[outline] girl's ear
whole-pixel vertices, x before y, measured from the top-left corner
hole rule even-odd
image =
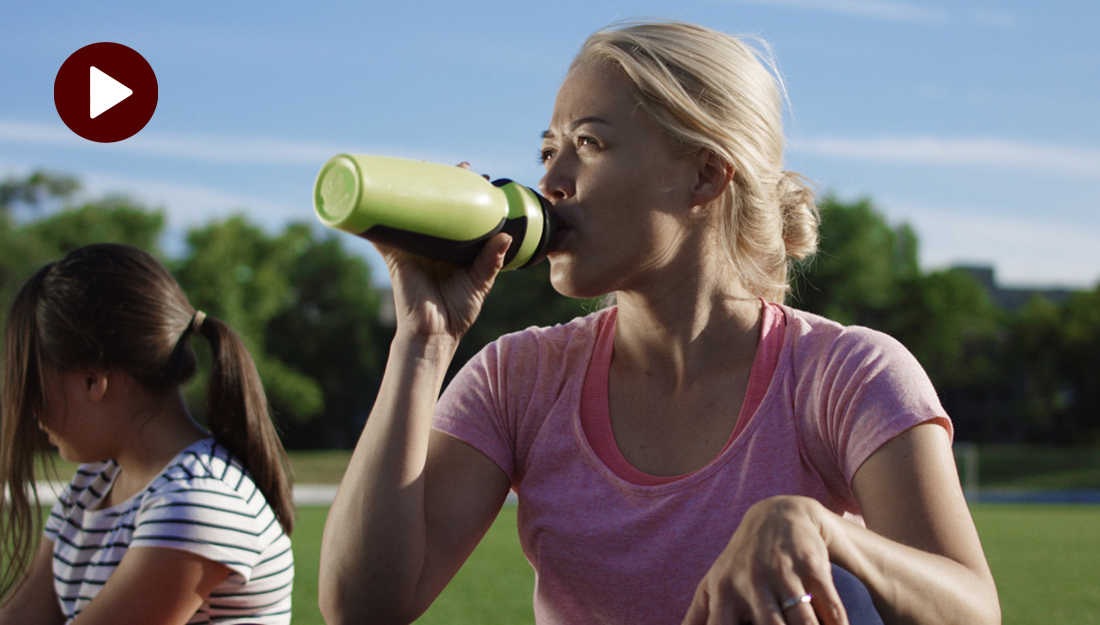
[[[108,389],[109,375],[106,371],[90,369],[84,372],[84,384],[88,399],[94,403],[102,401],[105,396]]]
[[[722,159],[714,152],[708,149],[702,149],[695,155],[696,165],[696,181],[692,191],[693,206],[705,206],[717,199],[723,194],[731,183],[735,172],[735,167]]]

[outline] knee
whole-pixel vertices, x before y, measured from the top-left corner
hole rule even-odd
[[[851,573],[833,563],[832,570],[833,581],[846,611],[850,625],[883,625],[883,621],[873,603],[870,593],[864,584]]]

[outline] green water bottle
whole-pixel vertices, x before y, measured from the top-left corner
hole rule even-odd
[[[549,202],[533,190],[509,180],[489,181],[477,174],[459,167],[384,156],[341,154],[332,158],[322,167],[314,186],[314,206],[319,219],[327,226],[427,258],[459,264],[471,264],[490,237],[502,231],[511,235],[513,240],[505,257],[503,270],[529,267],[545,258],[555,231],[555,215]]]

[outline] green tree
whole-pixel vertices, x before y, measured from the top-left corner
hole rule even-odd
[[[1063,441],[1071,444],[1094,443],[1100,441],[1100,340],[1100,285],[1091,291],[1075,293],[1062,306],[1063,315],[1060,327],[1061,340],[1058,351],[1060,359],[1059,374],[1065,385],[1067,406],[1058,424],[1057,431]]]
[[[891,227],[867,199],[851,204],[842,204],[830,195],[819,204],[821,219],[819,252],[797,268],[792,283],[792,303],[801,309],[821,315],[841,323],[881,328],[903,298],[905,284],[919,275],[916,237],[908,226]]]
[[[194,305],[232,325],[241,335],[253,355],[288,447],[331,446],[354,441],[374,398],[380,377],[387,331],[378,325],[379,294],[372,286],[366,262],[345,252],[333,232],[319,237],[309,225],[293,225],[273,237],[239,216],[189,232],[187,256],[166,261]],[[32,271],[78,247],[97,242],[129,243],[163,257],[157,244],[164,230],[164,216],[118,195],[73,206],[72,200],[80,185],[74,178],[38,172],[28,177],[0,182],[0,290],[5,312],[10,295]],[[190,404],[201,419],[206,367],[201,367],[199,379],[186,390]],[[193,342],[203,358],[210,357],[202,341]]]
[[[131,244],[159,255],[158,241],[163,231],[164,217],[159,211],[151,211],[123,197],[108,197],[74,206],[69,203],[80,184],[74,178],[37,172],[24,179],[9,179],[0,184],[0,303],[5,311],[15,290],[34,271],[43,264],[58,259],[74,249],[91,243],[110,242]],[[20,207],[25,209],[34,219],[16,220],[13,212]]]
[[[902,282],[903,292],[884,327],[909,348],[925,367],[936,386],[955,385],[966,386],[986,383],[998,373],[996,346],[1004,316],[992,302],[983,286],[963,270],[955,269],[924,274]]]
[[[175,267],[179,281],[195,307],[226,322],[241,335],[255,360],[271,405],[278,418],[291,422],[306,422],[324,411],[324,394],[317,382],[294,365],[270,356],[264,348],[266,327],[271,320],[293,305],[295,293],[291,283],[289,267],[308,243],[298,231],[276,238],[270,237],[257,227],[238,216],[191,232],[187,236],[191,254]]]
[[[1062,420],[1070,405],[1071,390],[1061,373],[1060,347],[1063,341],[1063,311],[1061,307],[1038,295],[1029,301],[1009,320],[1006,377],[1012,381],[1011,403],[1006,414],[1006,426],[1011,429],[1003,438],[1041,442],[1055,442],[1057,423]]]
[[[54,202],[66,202],[80,187],[78,180],[70,176],[39,170],[22,179],[11,177],[0,183],[0,211],[9,212],[19,205],[26,206],[34,210],[38,210],[44,205]]]
[[[269,354],[305,372],[317,382],[324,396],[324,417],[310,422],[306,428],[294,423],[284,425],[290,447],[346,447],[354,444],[375,398],[382,374],[384,346],[390,337],[389,330],[382,328],[378,320],[380,295],[371,284],[369,268],[364,260],[345,251],[337,234],[330,232],[318,239],[307,225],[290,226],[281,239],[291,244],[294,255],[288,264],[286,276],[293,293],[290,303],[268,321],[265,331],[265,348]]]
[[[28,224],[21,229],[21,235],[41,242],[55,256],[60,257],[77,248],[94,243],[121,243],[135,246],[162,257],[158,243],[164,228],[164,214],[159,211],[151,211],[122,198],[109,198],[61,211],[46,218]]]
[[[990,440],[1002,434],[1005,417],[1004,346],[1004,313],[994,305],[984,287],[963,270],[947,270],[921,275],[903,282],[903,296],[884,321],[882,328],[907,346],[928,373],[953,421],[959,440]]]
[[[891,227],[867,199],[845,205],[828,196],[821,204],[820,252],[801,267],[793,282],[794,306],[848,325],[861,325],[887,333],[905,345],[920,362],[938,390],[948,413],[953,417],[960,440],[980,440],[998,433],[1006,411],[1003,401],[1003,314],[994,306],[984,288],[966,272],[956,270],[922,273],[919,266],[917,237],[908,226]]]

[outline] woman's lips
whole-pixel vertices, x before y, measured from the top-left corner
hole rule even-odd
[[[566,239],[571,232],[571,228],[559,221],[558,225],[550,244],[549,253],[553,253],[560,251]]]
[[[569,220],[558,211],[556,222],[556,229],[550,243],[549,253],[553,253],[560,250],[566,238],[572,229]]]

